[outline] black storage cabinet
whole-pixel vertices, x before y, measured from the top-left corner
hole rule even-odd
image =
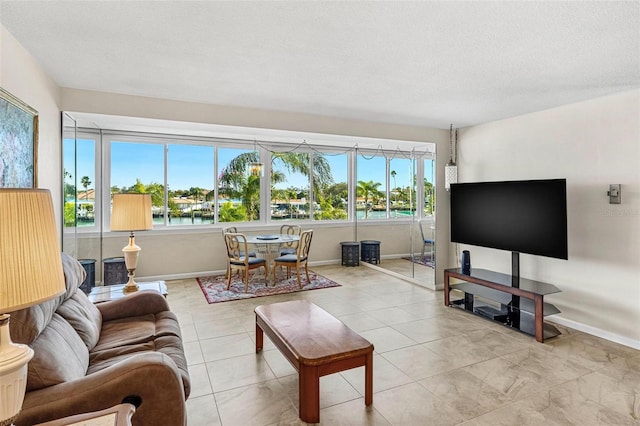
[[[86,272],[86,276],[85,279],[80,286],[80,288],[85,294],[89,294],[95,286],[95,267],[96,259],[79,259],[80,264],[82,265]]]
[[[106,258],[103,260],[104,268],[104,279],[103,285],[110,285],[123,284],[127,283],[128,279],[128,271],[127,273],[124,257],[113,257],[111,258]]]
[[[341,242],[342,256],[342,266],[359,266],[359,255],[360,243],[356,242]]]
[[[360,240],[361,248],[361,260],[369,263],[376,264],[380,264],[380,246],[381,242],[374,240]]]

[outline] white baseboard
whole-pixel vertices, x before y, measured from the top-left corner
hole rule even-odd
[[[617,343],[636,349],[640,350],[640,340],[636,340],[604,330],[578,322],[556,315],[545,318],[545,320],[551,322],[564,326],[598,337]]]
[[[142,282],[151,281],[166,280],[164,281],[186,279],[216,275],[225,274],[227,270],[212,270],[208,271],[192,272],[174,274],[154,276],[136,276],[136,280]],[[308,267],[319,266],[337,264],[341,264],[341,260],[327,260],[325,261],[310,262]]]
[[[152,281],[163,280],[167,281],[193,278],[224,274],[226,273],[226,270],[212,270],[208,271],[192,272],[164,275],[156,276],[152,276],[136,277],[138,281],[144,282],[145,281]]]
[[[393,277],[401,279],[412,284],[417,285],[424,288],[435,291],[439,290],[435,284],[425,283],[420,281],[404,275],[381,267],[367,262],[361,261],[359,264],[386,274]]]

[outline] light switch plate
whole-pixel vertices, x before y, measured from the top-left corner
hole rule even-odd
[[[608,193],[609,197],[609,203],[612,204],[621,204],[621,185],[619,184],[610,184]]]

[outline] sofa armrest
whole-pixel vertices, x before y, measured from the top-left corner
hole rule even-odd
[[[82,413],[97,411],[117,405],[123,402],[141,401],[133,418],[133,425],[153,425],[182,426],[186,425],[186,409],[183,385],[177,366],[167,355],[156,352],[138,354],[104,369],[77,380],[63,383],[27,393],[16,424],[34,424]]]
[[[107,321],[130,317],[140,316],[150,314],[158,314],[156,313],[171,310],[165,297],[155,291],[149,290],[143,290],[138,292],[130,294],[125,297],[107,302],[99,303],[95,305],[101,313],[103,321]]]

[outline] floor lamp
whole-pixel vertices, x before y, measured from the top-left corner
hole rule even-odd
[[[152,229],[152,204],[150,194],[123,193],[125,194],[113,194],[110,227],[111,231],[130,231],[129,244],[123,248],[126,268],[128,272],[128,281],[123,290],[125,293],[137,291],[138,286],[134,279],[136,269],[139,255],[141,248],[135,244],[135,240],[134,231],[148,230]]]
[[[26,387],[28,364],[35,352],[27,345],[12,343],[9,328],[10,313],[45,301],[61,294],[65,291],[65,283],[63,274],[59,239],[50,191],[42,189],[0,189],[0,426],[11,425],[21,410]]]

